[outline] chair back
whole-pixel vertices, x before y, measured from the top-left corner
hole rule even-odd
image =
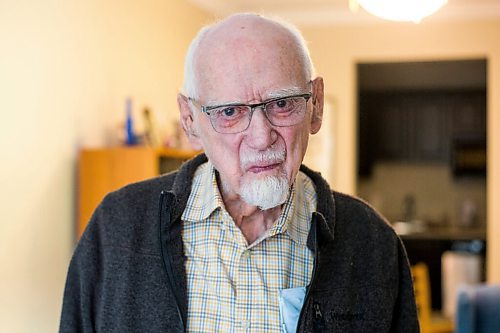
[[[412,273],[416,304],[417,308],[419,321],[422,333],[426,333],[427,329],[426,328],[430,326],[431,322],[432,311],[431,304],[431,296],[429,282],[429,275],[427,265],[423,263],[418,263],[411,268]]]
[[[500,285],[488,285],[482,284],[480,285],[475,285],[463,286],[459,289],[457,299],[456,322],[456,333],[500,333]]]

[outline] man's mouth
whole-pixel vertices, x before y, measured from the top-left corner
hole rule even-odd
[[[274,148],[263,152],[245,154],[241,156],[241,164],[242,170],[256,174],[270,172],[281,167],[285,160],[285,150],[278,149]]]
[[[250,172],[255,173],[259,173],[273,170],[279,167],[281,163],[282,162],[273,162],[271,163],[260,163],[257,165],[253,165],[249,166],[247,170]]]

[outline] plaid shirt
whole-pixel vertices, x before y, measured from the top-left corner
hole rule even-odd
[[[278,332],[282,330],[280,320],[278,290],[306,286],[310,281],[313,265],[313,255],[306,245],[312,212],[316,209],[316,193],[312,181],[303,173],[299,172],[292,190],[279,218],[263,236],[249,245],[240,230],[226,210],[219,191],[213,166],[209,162],[200,166],[195,173],[190,196],[182,216],[184,249],[187,257],[186,265],[188,292],[188,320],[187,331],[192,332]]]

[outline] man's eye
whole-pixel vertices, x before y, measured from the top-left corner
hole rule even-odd
[[[232,117],[236,115],[237,113],[237,111],[235,107],[227,107],[229,108],[225,108],[221,110],[220,110],[219,114],[222,116],[227,117]]]
[[[284,99],[282,100],[278,100],[276,103],[276,105],[280,108],[285,108],[287,106],[288,102],[288,101]]]
[[[293,98],[284,98],[286,99],[282,99],[269,103],[266,107],[268,111],[267,112],[285,114],[283,113],[293,112],[298,106],[297,100]]]
[[[239,118],[245,115],[246,111],[246,107],[236,106],[228,106],[226,107],[222,107],[215,110],[214,115],[216,118],[220,118],[226,120],[231,120]]]

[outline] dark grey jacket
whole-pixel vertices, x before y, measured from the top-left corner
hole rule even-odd
[[[74,253],[68,272],[60,325],[60,332],[183,332],[186,326],[187,300],[187,287],[180,219],[189,195],[193,173],[207,159],[203,154],[184,164],[179,171],[146,181],[130,185],[108,195],[96,210]],[[303,166],[301,170],[309,176],[315,184],[318,198],[317,211],[313,216],[308,245],[315,254],[313,277],[307,293],[298,328],[298,332],[398,332],[411,333],[419,331],[411,278],[406,254],[401,242],[392,229],[374,210],[360,200],[332,191],[320,175]]]

